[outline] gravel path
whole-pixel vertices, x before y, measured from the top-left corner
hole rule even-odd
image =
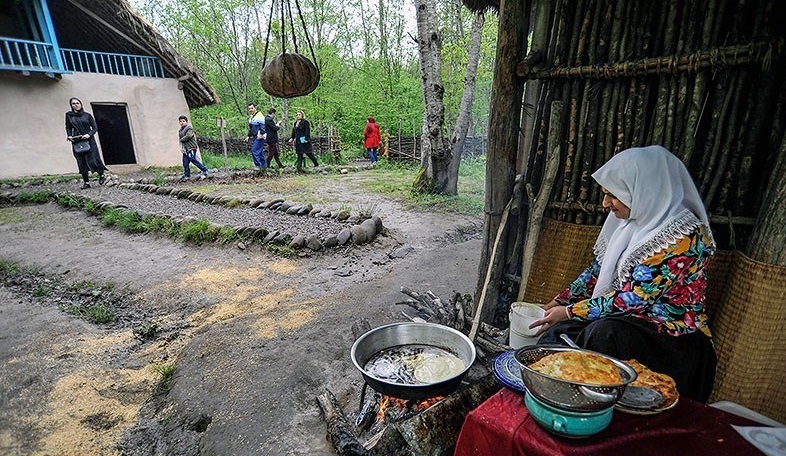
[[[55,191],[69,191],[75,194],[86,197],[98,202],[107,201],[123,205],[132,210],[167,215],[173,217],[190,216],[231,227],[262,227],[271,232],[275,231],[308,237],[316,235],[322,240],[332,235],[336,235],[352,225],[348,223],[329,218],[290,215],[282,212],[265,209],[253,209],[243,205],[231,208],[225,206],[202,203],[196,203],[186,199],[179,199],[173,196],[152,194],[144,191],[126,189],[115,186],[94,186],[86,191],[74,190],[74,184],[56,184],[47,187]]]

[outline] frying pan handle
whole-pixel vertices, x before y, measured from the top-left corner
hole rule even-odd
[[[607,402],[611,403],[617,399],[617,395],[613,393],[602,393],[591,389],[585,386],[579,386],[578,388],[581,393],[587,398],[601,402]]]

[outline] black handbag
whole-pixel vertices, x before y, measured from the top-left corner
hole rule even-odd
[[[90,151],[90,145],[89,140],[81,140],[77,141],[72,141],[72,148],[74,153],[86,153]],[[74,133],[78,133],[78,129],[75,123],[72,119],[69,119],[74,129]]]
[[[90,144],[88,140],[81,140],[83,141],[75,142],[72,144],[73,152],[76,153],[85,153],[90,151]]]

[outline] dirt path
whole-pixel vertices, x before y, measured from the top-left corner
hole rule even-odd
[[[358,191],[357,174],[351,178],[326,181],[319,191],[338,205],[374,205],[390,232],[369,245],[296,259],[276,258],[260,247],[239,250],[230,246],[189,246],[162,236],[130,235],[102,227],[96,219],[80,212],[66,211],[52,204],[0,209],[0,259],[38,270],[55,280],[114,285],[113,292],[127,297],[137,322],[160,328],[153,340],[140,339],[132,327],[103,328],[61,311],[56,306],[9,287],[0,288],[0,420],[0,453],[14,455],[154,454],[279,455],[334,454],[324,437],[325,426],[314,399],[321,389],[329,386],[346,406],[355,407],[362,379],[349,362],[352,322],[365,317],[375,326],[403,319],[394,303],[403,299],[401,285],[447,297],[452,291],[471,292],[475,282],[480,243],[457,235],[479,226],[479,220],[463,217],[408,212],[396,202]],[[165,395],[152,396],[164,367],[174,366],[171,387]],[[387,255],[405,244],[414,247],[403,259]],[[259,191],[244,186],[235,194]],[[230,185],[220,191],[232,193]]]

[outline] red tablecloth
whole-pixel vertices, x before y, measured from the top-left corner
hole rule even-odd
[[[658,456],[675,455],[762,455],[759,451],[740,436],[730,425],[760,425],[747,419],[739,417],[682,397],[674,408],[656,415],[643,416],[626,414],[615,410],[612,421],[608,428],[596,435],[582,439],[572,439],[556,436],[544,431],[529,414],[524,402],[524,396],[504,388],[467,415],[456,445],[455,456],[584,455],[630,455],[637,456],[654,455]]]

